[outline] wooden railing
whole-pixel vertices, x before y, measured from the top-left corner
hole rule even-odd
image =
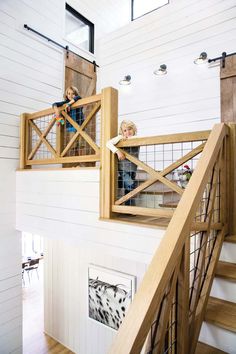
[[[118,213],[131,214],[154,217],[162,217],[171,218],[173,214],[178,202],[183,194],[184,188],[181,184],[178,178],[185,164],[189,165],[192,171],[194,170],[202,152],[210,131],[202,131],[198,132],[184,133],[161,136],[154,136],[139,138],[135,137],[120,142],[117,146],[129,162],[126,164],[129,170],[129,163],[136,166],[135,188],[128,192],[124,191],[118,175],[123,172],[118,170],[116,156],[112,155],[110,168],[103,166],[107,176],[102,180],[104,193],[110,192],[110,204],[102,217],[107,218],[112,217],[112,213]],[[132,156],[132,149],[138,147],[139,151],[138,157]]]
[[[54,115],[54,110],[51,108],[31,114],[25,113],[21,115],[20,169],[29,168],[34,165],[62,164],[62,167],[72,167],[81,163],[85,166],[100,161],[100,149],[104,139],[101,139],[102,129],[106,125],[105,121],[111,121],[109,106],[112,95],[114,107],[117,106],[117,90],[110,88],[104,88],[101,93],[93,96],[82,99],[73,104],[72,110],[82,107],[84,118],[84,122],[80,125],[67,114],[64,107],[60,108],[61,115],[64,117],[64,125],[57,125],[57,121]],[[117,110],[113,109],[113,120],[117,121]],[[68,123],[73,129],[73,133],[68,135]],[[101,116],[96,116],[101,108]]]
[[[227,125],[219,124],[214,127],[207,141],[199,161],[186,189],[170,222],[162,241],[153,258],[110,350],[110,354],[171,353],[194,354],[203,318],[206,305],[214,275],[215,268],[228,224],[227,211],[227,162],[226,153]]]

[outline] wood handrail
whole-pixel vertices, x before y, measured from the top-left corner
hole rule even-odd
[[[152,145],[157,144],[168,144],[172,143],[189,142],[207,140],[209,136],[211,131],[207,130],[205,131],[199,131],[195,132],[183,133],[164,135],[157,136],[139,137],[130,138],[126,140],[124,140],[120,142],[116,146],[121,148],[125,147],[144,146]]]
[[[67,131],[63,125],[56,125],[57,121],[54,115],[54,109],[50,108],[30,114],[30,113],[21,114],[21,147],[20,168],[29,168],[33,165],[62,164],[70,163],[95,162],[100,160],[100,148],[95,141],[95,130],[90,131],[86,130],[91,122],[101,107],[102,94],[98,94],[81,99],[72,105],[73,109],[80,107],[84,107],[84,113],[86,110],[86,106],[92,104],[93,104],[91,111],[87,115],[81,126],[75,121],[64,111],[65,105],[59,108],[59,110],[64,118],[64,123],[69,122],[74,128],[75,133],[72,137],[64,136]],[[81,148],[82,154],[80,152],[80,156],[73,151],[73,156],[67,156],[73,147],[82,140],[88,146],[90,150],[88,155],[88,150]],[[43,144],[44,152],[49,153],[49,155],[45,159],[43,153],[35,158],[35,157]],[[49,133],[53,132],[56,142],[52,140]],[[37,136],[33,144],[32,140],[33,134]]]
[[[213,129],[208,139],[193,175],[186,189],[171,220],[164,236],[151,262],[131,305],[111,348],[109,353],[114,354],[135,354],[140,353],[150,328],[156,312],[159,307],[163,297],[164,292],[169,281],[177,264],[187,238],[189,237],[192,222],[210,174],[220,151],[224,139],[227,134],[227,126],[223,124],[218,124]]]
[[[83,98],[79,100],[72,105],[73,109],[84,106],[85,105],[96,102],[101,101],[101,94],[97,94],[89,97]],[[53,108],[50,108],[46,109],[30,114],[27,115],[27,119],[31,119],[29,120],[40,118],[38,117],[42,117],[53,114],[54,113],[54,109]],[[59,111],[63,111],[65,109],[65,105],[61,107],[60,106]]]

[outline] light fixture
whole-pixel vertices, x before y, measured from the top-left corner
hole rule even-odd
[[[194,63],[198,65],[201,64],[208,62],[207,58],[207,54],[206,52],[202,52],[199,57],[194,60]]]
[[[131,76],[129,75],[127,75],[123,78],[125,79],[120,80],[119,83],[121,85],[130,85],[131,83]]]
[[[167,74],[167,65],[165,64],[161,64],[163,65],[159,65],[161,66],[153,72],[155,75],[161,76]]]

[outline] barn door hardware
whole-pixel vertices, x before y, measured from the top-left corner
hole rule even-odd
[[[222,69],[223,68],[225,68],[225,58],[231,56],[235,55],[236,53],[236,52],[228,54],[225,52],[224,51],[220,57],[217,57],[212,59],[208,59],[208,61],[209,63],[214,62],[220,60],[221,60]]]
[[[49,42],[53,42],[52,43],[66,51],[67,59],[69,55],[69,53],[72,53],[77,56],[81,58],[94,65],[94,71],[96,71],[96,67],[100,67],[99,66],[94,60],[93,62],[69,49],[69,46],[64,46],[48,37],[41,33],[28,26],[27,24],[24,24],[24,28],[36,34],[45,39]]]

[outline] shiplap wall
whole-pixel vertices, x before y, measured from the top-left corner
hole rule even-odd
[[[219,64],[196,66],[193,61],[202,51],[206,51],[211,58],[220,56],[223,51],[235,53],[236,24],[236,5],[235,0],[170,0],[169,4],[102,38],[99,44],[100,82],[101,87],[112,86],[119,89],[119,119],[130,119],[137,123],[139,135],[155,135],[209,129],[220,120],[220,97]],[[164,63],[168,66],[168,74],[161,77],[155,76],[152,72]],[[127,74],[131,75],[133,83],[129,86],[119,86],[117,82]]]
[[[61,96],[63,77],[63,57],[61,52],[49,46],[28,33],[23,27],[25,22],[38,30],[45,31],[58,39],[61,35],[60,23],[62,19],[61,8],[64,2],[49,1],[43,0],[39,2],[13,0],[15,1],[0,1],[0,140],[0,198],[1,202],[0,207],[0,354],[22,353],[22,305],[21,282],[21,233],[15,230],[15,171],[18,166],[19,148],[19,115],[24,112],[30,112],[42,109]]]
[[[23,28],[24,23],[45,35],[65,45],[64,36],[65,0],[43,0],[39,1],[23,0],[6,1],[2,0],[0,4],[0,178],[1,182],[0,189],[0,198],[1,202],[0,209],[0,354],[21,353],[22,348],[21,337],[22,328],[21,297],[21,253],[20,234],[15,231],[15,171],[18,166],[19,148],[19,115],[24,112],[33,112],[49,107],[54,102],[62,98],[64,82],[64,52],[52,44]],[[109,17],[109,13],[100,18],[101,9],[107,4],[111,11],[115,1],[107,0],[94,9],[90,7],[86,8],[86,3],[81,4],[81,13],[95,23],[95,37],[99,36],[100,32],[104,33],[119,26],[119,22],[114,26],[114,19],[105,25],[106,16]],[[94,61],[95,56],[72,46],[73,50]],[[116,12],[116,16],[124,10],[120,9]],[[122,6],[126,5],[124,0]]]
[[[145,272],[147,266],[165,231],[154,228],[148,228],[120,223],[99,221],[99,169],[69,170],[69,169],[54,171],[31,171],[17,172],[16,196],[17,214],[16,228],[44,236],[45,254],[45,328],[47,333],[58,340],[76,353],[97,354],[104,354],[111,343],[115,332],[88,319],[88,292],[87,277],[89,264],[94,264],[130,274],[136,275],[138,285]]]

